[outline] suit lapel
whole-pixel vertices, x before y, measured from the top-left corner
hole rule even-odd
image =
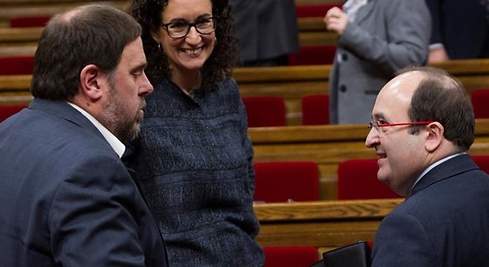
[[[465,172],[472,170],[479,169],[479,168],[473,161],[468,154],[462,154],[446,161],[429,171],[415,186],[410,194],[410,196],[415,194],[420,191],[440,181],[451,178]]]

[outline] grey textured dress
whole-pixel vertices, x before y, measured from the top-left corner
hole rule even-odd
[[[137,180],[146,199],[159,224],[161,232],[166,242],[170,266],[263,266],[263,252],[255,240],[259,226],[252,207],[254,188],[254,175],[252,167],[252,147],[247,135],[247,118],[236,81],[228,79],[209,90],[194,90],[192,95],[187,95],[173,83],[164,79],[147,99],[147,105],[140,138],[130,164],[137,172]]]

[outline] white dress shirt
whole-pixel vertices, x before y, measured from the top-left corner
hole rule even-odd
[[[105,127],[99,122],[90,114],[77,105],[70,102],[66,102],[69,104],[87,118],[100,132],[119,157],[120,158],[121,158],[125,151],[125,145],[115,136]]]

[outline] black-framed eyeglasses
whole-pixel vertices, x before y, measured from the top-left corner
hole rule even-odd
[[[183,38],[187,36],[190,31],[190,27],[194,27],[199,34],[203,35],[207,35],[212,33],[215,31],[216,21],[215,17],[207,17],[203,18],[199,18],[193,23],[183,19],[177,19],[165,24],[160,24],[167,32],[170,37],[176,39]]]
[[[373,128],[378,131],[379,131],[379,128],[389,127],[398,126],[422,126],[427,125],[433,122],[434,121],[425,121],[409,122],[393,123],[389,123],[384,121],[376,120],[378,121],[372,120],[371,120],[368,125],[369,129]]]

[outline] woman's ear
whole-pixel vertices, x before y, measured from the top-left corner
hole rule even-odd
[[[432,122],[426,126],[426,135],[425,147],[428,152],[434,152],[441,144],[444,138],[444,127],[438,122]]]
[[[106,74],[101,71],[100,68],[93,64],[91,64],[86,66],[81,70],[80,75],[80,93],[91,100],[91,101],[95,101],[99,99],[103,96],[103,87],[104,81],[101,79],[106,79]]]
[[[160,32],[151,31],[151,35],[153,39],[156,43],[160,44]]]

